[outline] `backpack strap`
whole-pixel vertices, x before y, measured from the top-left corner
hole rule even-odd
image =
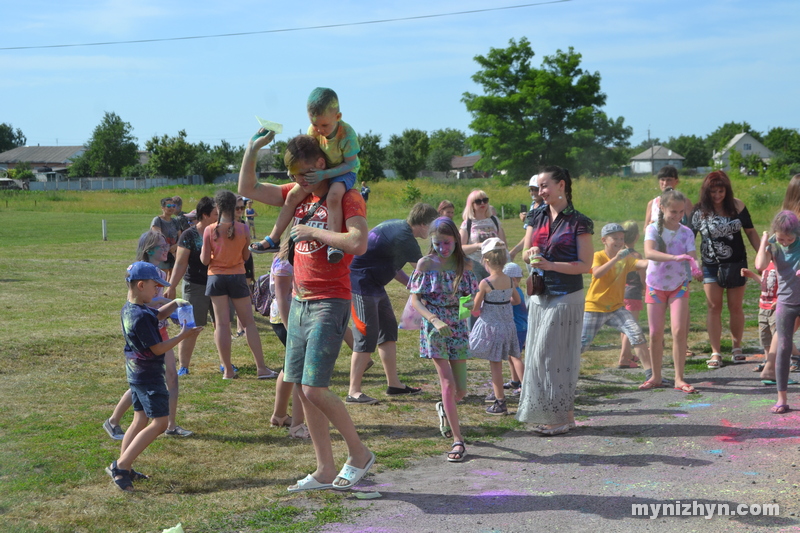
[[[492,215],[491,218],[494,223],[496,227],[496,229],[499,233],[499,229],[500,229],[498,220],[496,216]]]

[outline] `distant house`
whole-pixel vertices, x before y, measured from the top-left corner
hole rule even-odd
[[[68,167],[74,158],[82,154],[86,149],[82,146],[32,146],[28,147],[18,147],[8,151],[0,153],[0,168],[13,169],[19,164],[25,162],[29,164],[40,181],[52,181],[59,174],[66,175]]]
[[[487,177],[487,173],[485,172],[474,170],[474,165],[481,159],[482,155],[476,151],[463,156],[453,156],[451,160],[451,171],[455,176],[458,179],[477,177]]]
[[[744,157],[755,155],[759,156],[764,162],[769,163],[769,160],[775,155],[771,151],[749,133],[745,132],[735,135],[721,151],[713,154],[713,159],[716,165],[721,165],[725,171],[730,170],[730,155],[732,150],[735,150]]]
[[[683,168],[684,157],[666,147],[656,145],[631,158],[631,165],[633,174],[656,174],[663,166],[671,165],[678,169]]]

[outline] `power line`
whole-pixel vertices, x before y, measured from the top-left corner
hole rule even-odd
[[[423,15],[356,22],[280,29],[194,36],[148,39],[72,44],[65,44],[7,47],[0,47],[0,51],[61,48],[118,45],[205,39],[235,37],[275,33],[292,32],[347,27],[395,22],[456,16],[504,10],[524,8],[568,2],[573,0],[551,0],[547,1],[510,6]]]

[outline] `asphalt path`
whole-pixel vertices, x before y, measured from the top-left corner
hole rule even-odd
[[[368,475],[352,492],[379,492],[381,497],[364,501],[351,494],[345,501],[355,516],[354,522],[330,524],[323,530],[340,533],[589,531],[684,531],[800,531],[800,411],[779,415],[768,412],[776,400],[775,387],[763,385],[752,363],[729,366],[687,377],[701,393],[690,395],[670,389],[628,392],[577,407],[578,427],[563,436],[543,437],[529,431],[514,431],[493,442],[467,441],[467,456],[463,463],[448,463],[443,456],[422,459],[405,470],[386,470]],[[579,388],[602,383],[632,383],[614,372],[579,382]],[[800,385],[789,386],[789,404],[800,410]],[[751,511],[770,512],[764,504],[778,504],[778,516],[752,515]],[[634,505],[647,506],[647,516],[634,516]],[[436,414],[431,404],[432,427],[436,425]],[[680,516],[663,516],[664,512],[677,512]],[[442,440],[443,453],[449,442]]]

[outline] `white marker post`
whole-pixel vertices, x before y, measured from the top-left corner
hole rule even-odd
[[[107,222],[104,218],[102,221],[102,237],[103,241],[107,241]]]

